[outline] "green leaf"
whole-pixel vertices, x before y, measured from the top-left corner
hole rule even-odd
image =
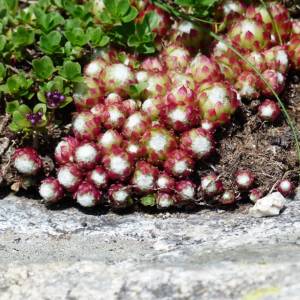
[[[56,91],[63,92],[64,90],[64,79],[62,77],[58,76],[57,75],[54,79],[46,84],[46,90],[48,91],[52,91],[52,92]]]
[[[126,15],[121,18],[121,20],[125,23],[127,23],[134,20],[137,16],[138,14],[138,10],[136,8],[132,7],[131,7],[129,11]]]
[[[104,0],[105,9],[111,14],[114,14],[112,15],[116,14],[117,10],[117,4],[118,0]]]
[[[13,12],[17,10],[19,2],[18,0],[5,0],[7,7],[10,11],[14,11]]]
[[[73,102],[73,98],[71,97],[66,97],[65,101],[62,102],[59,106],[60,108],[64,108],[65,107],[72,102]]]
[[[14,94],[18,92],[20,87],[20,83],[17,76],[15,75],[14,75],[9,78],[8,79],[6,84],[7,84],[8,89],[10,93],[10,94]]]
[[[25,114],[31,113],[31,109],[26,105],[25,104],[21,104],[18,109],[18,111],[24,115],[27,115]]]
[[[64,26],[65,30],[65,31],[69,31],[75,28],[80,27],[82,26],[82,22],[81,20],[76,18],[77,19],[69,19],[66,21]]]
[[[13,43],[15,48],[22,46],[27,46],[33,44],[34,42],[35,35],[33,30],[30,29],[23,26],[19,26],[12,34],[12,43]]]
[[[37,94],[37,97],[40,102],[44,103],[48,102],[47,101],[44,91],[40,90]]]
[[[33,109],[33,112],[36,113],[40,111],[44,114],[46,114],[47,110],[47,108],[46,104],[40,103],[39,103],[35,105]]]
[[[12,121],[9,125],[9,127],[10,131],[15,132],[17,132],[21,130],[21,129],[18,125],[13,122]]]
[[[48,79],[52,75],[55,70],[53,63],[50,57],[46,56],[43,57],[39,59],[34,59],[32,62],[33,70],[37,77],[41,79]]]
[[[18,110],[18,109],[20,105],[18,100],[14,100],[16,101],[11,101],[6,103],[6,113],[11,114],[13,114],[14,111]]]
[[[15,94],[19,93],[20,96],[28,94],[30,86],[33,84],[33,80],[31,79],[26,79],[24,73],[18,73],[20,74],[15,74],[11,76],[7,79],[6,84],[0,89],[4,90],[5,93],[8,93],[12,95]]]
[[[67,61],[66,63],[65,61],[59,72],[60,75],[66,79],[70,80],[71,81],[79,81],[81,78],[81,67],[79,63],[71,62],[72,61]]]
[[[6,44],[6,37],[4,35],[0,35],[0,52],[2,52],[3,51]]]
[[[31,125],[30,121],[27,120],[26,115],[21,112],[18,110],[16,111],[14,111],[12,116],[13,118],[13,123],[15,123],[21,129],[30,127]]]
[[[3,79],[4,81],[4,79],[6,75],[6,66],[5,68],[4,64],[0,63],[0,83]]]
[[[64,33],[66,37],[71,43],[74,46],[83,46],[88,43],[89,39],[89,35],[85,33],[83,29],[78,27],[76,27],[72,29],[67,31]]]
[[[129,93],[128,91],[130,98],[136,99],[139,99],[142,93],[147,87],[148,86],[147,82],[140,82],[140,83],[132,85],[129,88]]]
[[[119,16],[123,16],[126,15],[130,8],[130,4],[128,0],[119,0],[117,4],[117,9],[116,9]]]
[[[60,25],[63,25],[64,23],[64,18],[57,12],[55,12],[45,13],[42,9],[36,8],[34,12],[35,12],[37,23],[37,24],[42,30],[42,31],[46,32],[46,33],[51,31]]]
[[[57,52],[60,48],[60,44],[62,36],[58,31],[53,31],[48,34],[40,36],[40,47],[42,51],[46,54],[51,54]]]
[[[89,37],[91,44],[94,46],[102,47],[106,45],[109,41],[109,37],[105,35],[104,34],[100,27],[94,27],[96,28],[90,27],[89,27],[87,31],[87,33]]]
[[[156,203],[156,198],[154,194],[150,194],[146,196],[145,196],[140,199],[141,204],[144,206],[154,206]]]

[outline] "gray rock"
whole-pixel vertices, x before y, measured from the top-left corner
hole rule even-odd
[[[192,299],[222,300],[237,299],[299,300],[300,290],[300,201],[288,201],[286,210],[276,218],[251,218],[248,214],[248,206],[243,206],[236,211],[204,210],[194,213],[164,213],[156,214],[136,213],[120,215],[100,212],[84,213],[73,207],[59,210],[48,210],[37,200],[33,200],[10,195],[0,201],[0,299],[110,299],[114,300],[129,299]]]
[[[251,208],[249,210],[250,215],[254,216],[255,217],[266,217],[275,216],[279,215],[282,210],[285,206],[286,200],[282,195],[282,194],[278,192],[274,192],[256,201],[255,205]]]

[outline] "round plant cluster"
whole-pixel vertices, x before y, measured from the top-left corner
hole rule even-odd
[[[261,121],[274,122],[280,117],[280,108],[273,98],[273,90],[279,94],[283,91],[289,66],[300,70],[300,37],[298,27],[290,18],[285,7],[276,2],[269,3],[272,19],[263,5],[246,5],[234,0],[224,2],[218,13],[229,22],[224,30],[223,41],[212,43],[210,55],[203,54],[204,38],[202,30],[188,21],[177,21],[172,24],[172,18],[153,4],[147,6],[139,18],[143,19],[146,12],[151,11],[158,13],[158,21],[153,31],[160,37],[169,34],[162,50],[155,56],[143,57],[111,49],[102,52],[84,68],[85,82],[85,91],[74,96],[77,109],[72,125],[73,135],[64,138],[56,147],[55,154],[57,169],[57,178],[47,178],[41,183],[40,194],[47,202],[56,203],[66,194],[71,194],[81,206],[90,207],[100,204],[107,199],[112,208],[116,209],[128,207],[136,201],[163,209],[173,206],[181,206],[202,198],[217,198],[222,205],[232,205],[237,199],[237,192],[224,188],[221,176],[216,172],[206,173],[200,167],[214,157],[218,147],[215,132],[219,127],[230,123],[231,118],[243,101],[262,100],[256,115]],[[250,170],[242,169],[235,174],[235,188],[240,193],[247,193],[253,203],[264,194],[256,187],[255,176]],[[263,80],[228,47],[227,43],[238,49],[263,76]],[[54,106],[62,99],[62,95],[50,94],[46,97]],[[286,194],[290,188],[284,181],[277,189]],[[279,30],[273,29],[273,18]]]

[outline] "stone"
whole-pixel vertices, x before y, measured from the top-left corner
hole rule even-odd
[[[278,192],[274,192],[258,200],[257,201],[253,207],[249,209],[250,216],[251,215],[255,217],[264,217],[275,216],[279,215],[282,210],[285,206],[286,200],[282,195],[282,194]]]
[[[300,201],[288,201],[284,212],[276,218],[250,218],[248,212],[249,205],[243,205],[234,211],[202,209],[190,213],[179,212],[151,214],[143,212],[117,214],[100,209],[96,210],[84,210],[79,207],[75,207],[71,199],[59,207],[48,209],[39,200],[9,195],[0,200],[0,300],[7,300],[86,299],[132,300],[136,299],[147,300],[200,300],[236,300],[240,299],[299,300],[300,288],[300,254],[299,247],[300,225]]]

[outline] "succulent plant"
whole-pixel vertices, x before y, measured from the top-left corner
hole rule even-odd
[[[42,161],[39,155],[36,150],[30,147],[23,147],[25,148],[20,148],[16,149],[13,155],[13,164],[16,170],[20,173],[29,176],[33,176],[35,175],[41,170],[42,166]]]

